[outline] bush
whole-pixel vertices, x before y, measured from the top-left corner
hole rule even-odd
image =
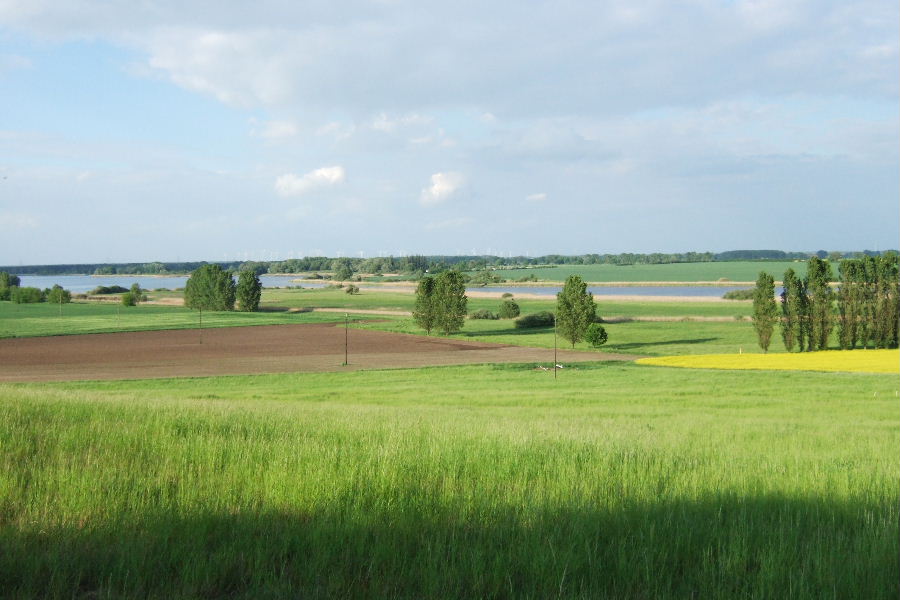
[[[352,284],[348,284],[345,290],[345,293],[352,295],[359,294],[360,290],[358,286]]]
[[[599,347],[606,343],[608,339],[608,335],[604,327],[603,327],[597,323],[593,323],[588,326],[585,337],[585,340],[594,347]]]
[[[501,318],[496,314],[486,309],[481,309],[469,314],[468,318],[471,319],[496,320]]]
[[[502,300],[503,299],[506,299],[513,298],[513,294],[508,292],[506,292],[501,295]]]
[[[508,299],[501,302],[498,313],[500,318],[506,319],[519,317],[520,313],[520,307],[513,299]]]
[[[129,291],[128,289],[117,285],[111,286],[99,286],[90,291],[88,294],[95,295],[120,294]]]
[[[484,270],[477,273],[469,278],[469,282],[474,285],[482,286],[493,283],[500,283],[504,281],[502,278],[487,270]]]
[[[723,299],[736,300],[752,300],[754,295],[754,289],[752,288],[750,289],[732,290],[727,292],[723,295]]]
[[[132,292],[128,291],[121,295],[121,304],[124,306],[135,306],[136,302],[134,296]]]
[[[43,302],[45,298],[44,294],[39,288],[31,287],[10,287],[10,298],[15,304],[36,303]]]
[[[525,315],[520,317],[515,320],[514,325],[516,329],[547,327],[553,326],[555,321],[555,317],[553,313],[548,311],[541,311],[541,312]]]
[[[516,280],[519,282],[537,282],[538,278],[534,275],[526,275]]]
[[[47,302],[55,304],[59,304],[70,303],[72,298],[71,293],[60,286],[61,285],[55,284],[52,289],[45,293],[45,297]]]

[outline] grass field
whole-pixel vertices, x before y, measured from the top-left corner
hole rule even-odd
[[[760,271],[765,271],[773,275],[776,281],[780,281],[786,269],[791,268],[801,276],[805,275],[807,263],[788,261],[737,261],[731,262],[676,263],[672,264],[619,266],[615,265],[561,265],[554,267],[542,268],[500,270],[495,273],[505,279],[512,281],[522,277],[532,275],[543,281],[563,281],[571,274],[580,275],[585,281],[596,282],[648,282],[655,281],[678,282],[715,282],[721,279],[733,281],[755,281]]]
[[[802,353],[738,354],[721,354],[690,356],[671,356],[640,359],[639,363],[661,366],[712,369],[793,370],[836,372],[900,373],[900,351],[887,349],[874,350],[855,350]]]
[[[7,597],[283,597],[599,597],[622,598],[692,597],[895,598],[898,592],[898,416],[896,376],[712,371],[600,364],[561,372],[559,378],[514,366],[122,382],[1,386],[0,431],[0,586]]]
[[[196,328],[200,324],[198,311],[176,306],[161,306],[141,304],[135,307],[124,307],[111,303],[73,303],[60,306],[46,303],[34,304],[16,304],[9,302],[0,302],[0,338],[134,331]],[[241,312],[214,312],[204,311],[202,326],[206,328],[238,326],[318,322],[331,322],[344,319],[343,315],[331,313],[289,313],[284,311],[247,313]]]

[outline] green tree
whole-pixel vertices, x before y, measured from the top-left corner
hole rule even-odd
[[[11,300],[11,289],[20,287],[20,278],[17,276],[4,271],[0,271],[0,300]]]
[[[71,302],[71,293],[58,284],[55,284],[46,295],[46,301],[55,304],[63,304]]]
[[[588,326],[596,320],[596,306],[591,293],[587,291],[586,284],[579,275],[571,275],[566,280],[562,291],[557,294],[557,304],[556,319],[558,331],[562,337],[570,342],[573,348],[576,343],[584,339]]]
[[[753,298],[753,324],[757,335],[759,347],[766,353],[770,345],[772,335],[778,316],[778,310],[775,300],[774,281],[772,276],[761,270],[757,280]]]
[[[855,259],[842,260],[839,266],[841,284],[837,294],[838,304],[838,320],[839,344],[842,349],[854,349],[857,343],[860,325],[862,290],[864,283],[860,275],[863,270],[860,261]]]
[[[254,312],[258,310],[262,291],[262,285],[256,270],[242,270],[239,275],[236,291],[237,302],[240,310],[246,312]]]
[[[131,285],[130,289],[135,305],[147,299],[139,283],[136,282]]]
[[[464,325],[467,312],[467,298],[465,294],[465,282],[461,273],[454,270],[447,270],[436,276],[433,295],[434,297],[435,325],[443,334],[447,335],[459,331]]]
[[[595,348],[599,347],[608,341],[608,335],[604,327],[598,323],[591,323],[587,329],[585,340]]]
[[[43,302],[45,298],[44,292],[38,288],[34,287],[12,287],[10,290],[10,298],[15,304],[38,303]]]
[[[512,299],[506,299],[501,302],[498,312],[499,317],[502,319],[515,318],[520,315],[520,305]]]
[[[833,303],[833,292],[829,284],[832,278],[832,272],[830,264],[815,255],[808,260],[806,287],[809,305],[809,340],[807,348],[811,350],[824,350],[828,348],[829,338],[834,326]]]
[[[415,303],[413,313],[414,320],[429,336],[436,323],[435,305],[434,300],[435,279],[432,277],[423,277],[417,285]]]
[[[340,258],[334,260],[331,267],[333,272],[333,280],[338,281],[349,281],[353,276],[352,262],[347,258]]]
[[[135,306],[137,303],[134,296],[134,292],[129,291],[122,294],[120,302],[124,306],[128,307]]]
[[[206,310],[229,311],[234,309],[235,299],[235,284],[230,272],[223,270],[219,265],[211,264],[206,264],[193,271],[186,284],[184,293],[185,305],[190,308],[198,308]]]

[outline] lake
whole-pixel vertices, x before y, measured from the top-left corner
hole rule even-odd
[[[173,289],[185,287],[187,276],[166,276],[162,277],[142,276],[100,276],[78,275],[43,276],[20,275],[21,285],[45,289],[57,284],[74,293],[86,293],[98,286],[110,286],[117,285],[128,288],[136,282],[144,289],[155,289],[164,288]],[[743,289],[749,289],[745,286],[622,286],[618,287],[606,286],[592,286],[587,289],[596,296],[614,296],[618,295],[720,297],[727,291]],[[554,296],[561,290],[561,286],[490,286],[467,288],[467,291],[488,291],[501,293],[508,292],[515,294],[533,294]],[[307,281],[294,282],[295,276],[262,275],[260,278],[264,287],[271,288],[276,287],[299,286],[306,288],[323,288],[327,283]]]

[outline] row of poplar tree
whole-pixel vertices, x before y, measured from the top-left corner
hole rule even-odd
[[[868,348],[893,348],[898,346],[898,324],[900,320],[900,272],[897,253],[887,253],[883,255],[841,260],[839,267],[840,284],[836,291],[832,288],[833,272],[830,263],[817,257],[808,259],[806,278],[799,278],[792,268],[784,273],[780,312],[776,303],[773,277],[761,271],[754,291],[753,320],[760,347],[767,352],[776,323],[780,323],[781,333],[785,348],[788,352],[822,350],[828,349],[832,333],[837,326],[838,332],[838,344],[841,349]]]

